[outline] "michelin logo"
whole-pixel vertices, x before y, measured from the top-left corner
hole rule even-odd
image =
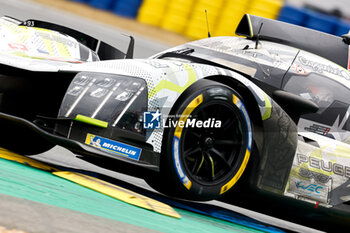
[[[119,142],[115,141],[105,138],[91,134],[87,134],[87,136],[85,142],[86,144],[97,148],[108,152],[113,153],[130,158],[135,160],[139,160],[141,153],[142,149],[135,147]]]

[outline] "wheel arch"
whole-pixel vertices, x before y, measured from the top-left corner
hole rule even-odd
[[[261,160],[261,156],[263,149],[264,138],[263,123],[258,103],[254,95],[253,90],[250,90],[247,85],[238,80],[231,76],[219,75],[215,75],[211,76],[208,76],[198,80],[188,87],[179,97],[171,108],[170,115],[174,115],[174,110],[186,99],[191,90],[201,87],[205,81],[212,81],[218,84],[224,85],[234,90],[238,94],[242,97],[244,103],[249,115],[250,119],[252,123],[253,133],[252,156],[250,156],[250,160],[247,167],[246,175],[241,177],[238,181],[244,182],[240,180],[248,181],[250,185],[254,185],[254,181],[256,176],[256,172],[262,159]],[[167,151],[162,146],[162,152]]]
[[[297,127],[295,123],[281,106],[280,106],[262,90],[255,85],[249,86],[249,83],[232,76],[217,75],[205,77],[205,79],[211,80],[228,86],[232,88],[240,94],[244,100],[248,100],[245,105],[253,123],[253,150],[254,156],[251,156],[252,161],[249,163],[247,172],[248,176],[242,176],[247,178],[251,188],[269,192],[278,193],[282,195],[287,184],[291,166],[293,161],[297,146]],[[261,111],[261,103],[259,102],[262,93],[265,97],[265,114],[270,107],[267,118]],[[272,175],[280,177],[275,180],[270,178]],[[270,106],[267,106],[268,101]]]
[[[283,172],[286,176],[282,179],[275,182],[279,186],[275,188],[279,193],[286,186],[286,178],[290,171],[289,166],[293,159],[297,141],[296,133],[297,131],[296,126],[280,106],[274,102],[272,98],[268,96],[265,92],[253,83],[249,81],[249,77],[244,77],[238,74],[232,72],[232,75],[214,75],[202,77],[187,88],[176,100],[172,106],[171,115],[174,109],[177,109],[180,104],[188,97],[190,93],[198,88],[207,87],[215,82],[216,85],[223,85],[232,89],[242,98],[249,115],[253,128],[253,137],[252,152],[253,156],[251,156],[245,174],[240,180],[239,184],[246,183],[253,189],[263,189],[269,191],[269,187],[274,184],[273,180],[269,180],[268,174],[273,173]],[[275,169],[273,163],[282,158],[287,163]],[[286,140],[287,145],[282,148],[279,144],[271,143],[272,141],[281,139]],[[286,138],[282,138],[285,126],[288,126],[288,133]],[[269,152],[276,150],[282,153],[272,154]],[[282,126],[278,124],[285,122],[289,123]],[[246,185],[242,186],[237,184],[245,190]],[[289,148],[285,152],[285,147]],[[164,152],[164,147],[161,151]],[[273,134],[270,132],[276,132]]]

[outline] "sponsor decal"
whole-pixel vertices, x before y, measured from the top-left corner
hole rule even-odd
[[[296,187],[299,189],[301,189],[309,191],[313,193],[315,193],[320,194],[321,192],[323,188],[324,190],[324,187],[320,185],[314,184],[310,184],[306,185],[304,181],[300,181],[296,183]]]
[[[91,134],[87,134],[85,142],[88,145],[92,146],[101,150],[105,151],[119,155],[130,158],[130,159],[139,160],[141,153],[142,149],[126,144],[112,140],[95,135]]]
[[[298,164],[308,163],[306,164],[311,168],[315,168],[321,170],[325,172],[334,173],[335,175],[344,176],[348,178],[350,178],[350,167],[330,161],[326,161],[322,159],[311,157],[301,154],[297,154],[297,158]]]
[[[40,31],[36,30],[34,34],[36,35],[34,36],[40,37],[43,39],[45,39],[50,40],[55,42],[60,43],[67,46],[77,48],[78,44],[73,38],[70,38],[53,33],[55,32],[50,32]]]
[[[330,129],[329,127],[325,127],[320,125],[314,124],[308,127],[304,127],[304,130],[318,134],[326,136],[329,133]]]
[[[296,194],[300,196],[325,203],[327,203],[328,197],[329,189],[327,186],[315,183],[309,182],[311,181],[302,180],[295,178],[291,178],[289,184],[289,192],[292,193]]]
[[[299,171],[299,175],[302,177],[309,179],[314,179],[317,183],[326,184],[331,178],[328,176],[321,173],[316,172],[300,167]]]
[[[350,80],[350,75],[348,71],[344,69],[336,67],[336,66],[327,65],[313,61],[309,60],[306,58],[302,56],[299,56],[298,58],[302,65],[309,67],[311,67],[315,72],[322,73],[324,72],[336,75],[346,79],[346,80]]]

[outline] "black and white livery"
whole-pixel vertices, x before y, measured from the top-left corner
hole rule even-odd
[[[0,18],[0,123],[2,131],[0,145],[13,151],[27,155],[43,152],[58,144],[77,154],[83,159],[104,167],[142,177],[153,187],[166,194],[193,200],[214,200],[225,194],[226,198],[251,195],[279,197],[323,209],[348,212],[347,204],[350,200],[349,180],[350,176],[350,108],[349,35],[338,37],[272,20],[245,15],[235,33],[244,37],[219,37],[203,39],[175,47],[146,59],[132,59],[133,37],[125,53],[85,34],[54,24],[33,20],[21,21],[8,17]]]

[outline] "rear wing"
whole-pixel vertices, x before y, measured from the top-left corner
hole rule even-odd
[[[253,39],[256,39],[259,33],[259,39],[280,43],[294,47],[316,54],[334,62],[347,69],[348,67],[348,57],[349,47],[343,40],[343,38],[329,34],[303,27],[294,25],[279,21],[246,14],[242,19],[236,30],[236,34],[242,36]],[[260,26],[261,27],[260,34],[259,32]]]
[[[125,53],[118,49],[102,41],[92,37],[86,34],[70,28],[52,23],[36,20],[30,19],[25,21],[17,21],[19,26],[35,27],[47,29],[55,31],[71,36],[79,42],[98,54],[100,60],[121,59],[129,58],[133,58],[134,44],[134,38],[130,35],[130,40],[128,48],[126,53]],[[12,19],[12,21],[16,19]]]

